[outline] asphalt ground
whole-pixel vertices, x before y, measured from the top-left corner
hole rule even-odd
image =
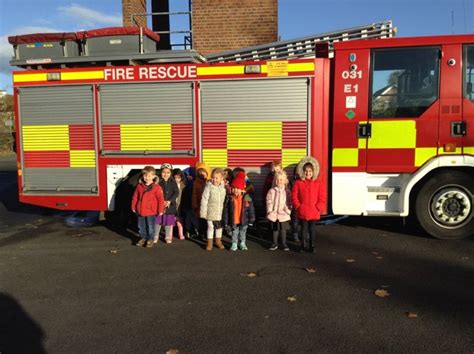
[[[336,225],[318,226],[317,254],[300,253],[293,250],[289,252],[267,250],[270,244],[264,229],[253,229],[249,234],[249,251],[205,251],[201,242],[176,240],[170,245],[160,243],[155,249],[133,247],[135,236],[132,230],[119,230],[105,223],[91,228],[68,228],[58,213],[39,208],[24,206],[16,201],[15,172],[0,172],[0,352],[51,353],[127,352],[156,353],[177,350],[181,353],[302,353],[378,352],[474,353],[474,240],[442,241],[430,238],[412,223],[404,224],[401,219],[349,218]],[[375,290],[384,290],[389,296],[378,297]]]

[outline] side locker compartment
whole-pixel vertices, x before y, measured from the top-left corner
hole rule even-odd
[[[91,85],[73,85],[67,86],[29,87],[19,88],[19,108],[21,156],[22,172],[22,195],[97,195],[98,191],[94,115],[93,92]]]
[[[310,82],[308,78],[286,78],[276,79],[218,81],[201,81],[201,112],[202,158],[211,167],[244,167],[255,189],[254,198],[257,205],[263,203],[262,189],[269,165],[272,160],[280,160],[291,175],[294,166],[300,159],[308,154],[308,122],[310,102],[309,88]]]

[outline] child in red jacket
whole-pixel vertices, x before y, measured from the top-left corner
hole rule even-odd
[[[297,174],[299,178],[295,183],[292,192],[292,202],[293,206],[296,210],[297,216],[301,226],[301,250],[305,250],[315,253],[315,247],[316,221],[320,219],[320,214],[326,204],[326,194],[325,187],[318,178],[319,174],[319,162],[313,158],[308,156],[302,159],[297,166]],[[308,242],[308,228],[309,230],[309,245]]]
[[[153,240],[155,232],[155,223],[157,215],[162,215],[164,211],[164,198],[162,188],[157,183],[156,169],[152,166],[145,166],[142,171],[142,176],[134,192],[131,207],[132,211],[138,215],[138,224],[140,239],[136,245],[139,246],[153,247]]]

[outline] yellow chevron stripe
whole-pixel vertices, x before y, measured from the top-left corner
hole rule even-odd
[[[248,150],[271,149],[282,149],[282,121],[278,122],[227,122],[227,148],[235,150]]]
[[[225,167],[229,164],[227,164],[228,158],[226,149],[203,149],[203,160],[208,166],[213,167]]]
[[[22,126],[22,140],[24,151],[65,151],[69,150],[69,125],[50,125],[48,126]]]
[[[124,124],[120,126],[121,128],[121,149],[127,151],[139,151],[154,150],[156,151],[171,150],[171,124],[138,124],[128,125]]]
[[[78,168],[85,167],[95,167],[96,165],[95,152],[94,150],[71,150],[70,153],[70,167]]]

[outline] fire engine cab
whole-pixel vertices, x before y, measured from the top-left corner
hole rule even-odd
[[[414,214],[425,231],[437,238],[454,239],[468,237],[474,233],[474,35],[345,40],[334,41],[331,54],[309,58],[303,49],[303,58],[293,55],[275,55],[253,61],[229,59],[201,62],[195,54],[189,62],[166,60],[135,60],[127,65],[116,65],[107,58],[84,58],[76,65],[64,65],[69,62],[14,59],[11,64],[26,68],[13,74],[16,114],[19,198],[21,202],[60,209],[79,210],[114,210],[118,184],[145,165],[159,166],[166,161],[184,169],[202,160],[212,167],[244,167],[254,185],[256,204],[263,208],[261,190],[271,160],[280,159],[290,174],[298,161],[307,154],[316,157],[321,165],[320,179],[328,186],[328,204],[325,213],[352,215],[405,217]],[[10,40],[17,47],[28,40]]]

